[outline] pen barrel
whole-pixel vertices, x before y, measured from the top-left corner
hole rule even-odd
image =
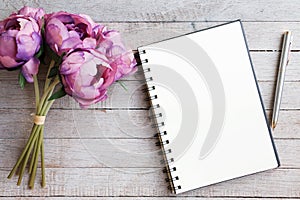
[[[278,75],[278,77],[276,87],[274,103],[273,112],[272,121],[275,123],[277,123],[277,121],[279,113],[280,107],[282,96],[284,83],[285,75],[286,68],[284,66],[283,68],[279,68]]]
[[[280,62],[277,79],[276,89],[275,94],[273,111],[272,120],[272,126],[275,126],[277,122],[279,114],[280,107],[282,96],[284,83],[285,77],[286,68],[288,64],[289,59],[289,55],[291,44],[291,32],[289,31],[284,34],[283,44],[282,47],[282,51],[281,55]]]

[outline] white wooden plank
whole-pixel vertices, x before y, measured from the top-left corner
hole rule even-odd
[[[279,65],[280,56],[280,52],[265,52],[267,53],[259,52],[250,52],[253,65],[256,76],[259,81],[277,81],[277,76]],[[300,77],[300,71],[299,67],[300,59],[300,52],[292,52],[290,55],[290,60],[285,76],[285,82],[294,81],[299,81]]]
[[[120,162],[116,168],[105,168],[91,157],[80,144],[79,136],[90,140],[101,137],[110,137],[122,147],[132,149],[141,148],[148,151],[155,148],[151,142],[155,140],[137,138],[147,138],[149,132],[154,131],[149,128],[148,112],[144,110],[137,110],[148,106],[142,100],[144,96],[140,92],[132,93],[138,85],[136,80],[141,80],[141,76],[137,75],[128,78],[129,94],[117,89],[111,91],[112,97],[109,102],[103,103],[97,106],[116,109],[123,108],[135,108],[135,111],[117,110],[104,112],[91,110],[81,111],[70,98],[56,102],[56,109],[51,111],[47,123],[46,131],[47,159],[47,187],[42,190],[39,186],[34,190],[27,190],[27,178],[21,188],[15,187],[16,177],[12,180],[5,180],[10,167],[1,168],[13,163],[25,141],[21,139],[27,138],[31,123],[28,116],[33,109],[18,109],[22,108],[33,108],[32,87],[23,91],[19,90],[15,84],[11,89],[10,84],[15,81],[14,74],[0,71],[0,109],[0,127],[0,142],[0,194],[0,199],[45,199],[49,196],[57,196],[50,199],[106,199],[110,200],[149,199],[176,199],[167,189],[168,184],[163,181],[165,177],[160,170],[153,168],[159,157],[152,156],[140,160],[137,166],[146,168],[126,168],[134,163]],[[300,16],[299,12],[300,5],[297,0],[276,0],[271,2],[232,0],[221,1],[217,0],[209,1],[186,0],[180,2],[173,0],[167,2],[142,0],[137,2],[119,1],[81,1],[77,0],[57,1],[33,1],[25,0],[19,1],[3,0],[0,4],[0,20],[23,5],[42,6],[48,11],[66,10],[72,12],[80,12],[91,15],[94,19],[122,32],[126,41],[131,48],[153,42],[239,18],[245,21],[244,26],[255,68],[262,92],[263,98],[268,109],[272,108],[272,98],[275,86],[274,81],[278,64],[279,52],[262,52],[266,50],[275,51],[280,49],[282,31],[292,30],[295,36],[300,35]],[[186,193],[177,197],[181,199],[213,199],[217,200],[226,199],[231,200],[252,199],[256,200],[269,198],[300,199],[299,146],[299,131],[300,127],[299,114],[299,75],[298,64],[300,60],[299,52],[293,52],[286,77],[285,93],[282,108],[287,110],[281,111],[279,121],[274,133],[275,138],[289,138],[275,140],[283,168],[227,182]],[[293,50],[300,50],[300,44],[296,38],[293,45]],[[103,154],[115,156],[108,148]],[[21,119],[20,123],[10,119]],[[150,169],[154,170],[150,173],[144,173]],[[78,126],[79,132],[86,133],[78,135]],[[7,93],[12,96],[6,98]],[[131,172],[136,169],[136,173]]]
[[[280,56],[280,52],[250,52],[254,67],[255,72],[258,80],[261,81],[273,81],[277,79],[277,73],[279,62]],[[298,66],[300,62],[300,52],[292,52],[291,55],[290,62],[287,69],[285,79],[286,82],[293,81],[300,81],[300,70]],[[0,80],[12,80],[17,81],[19,71],[12,71],[0,70]],[[144,77],[141,69],[139,66],[139,72],[133,75],[124,78],[124,80],[142,80]],[[40,68],[39,79],[44,80],[46,76],[46,68]],[[299,25],[300,28],[300,22]]]
[[[224,23],[225,22],[190,22],[168,23],[155,22],[145,23],[109,23],[105,23],[110,29],[115,29],[121,32],[126,43],[128,48],[135,49],[140,46],[155,42],[180,35],[188,33],[205,28],[217,25]],[[291,30],[295,36],[300,34],[300,22],[245,22],[243,23],[248,43],[250,50],[275,50],[281,50],[282,33],[287,30]],[[300,50],[300,44],[299,40],[294,39],[292,47],[293,50]]]
[[[86,2],[78,0],[68,0],[63,2],[58,0],[46,1],[29,1],[31,0],[15,1],[3,0],[0,6],[0,19],[8,15],[13,11],[15,11],[25,5],[37,7],[39,6],[44,8],[48,12],[63,10],[70,12],[77,13],[79,12],[90,15],[95,19],[103,21],[216,21],[233,20],[239,18],[250,21],[299,21],[300,16],[299,13],[300,6],[298,0],[273,0],[272,4],[264,3],[258,0],[247,1],[237,0],[234,1],[230,0],[221,1],[217,0],[211,1],[207,1],[187,0],[179,2],[175,0],[165,1],[151,1],[143,0],[129,3],[125,0],[111,2],[107,0],[102,1],[98,0],[90,1]]]
[[[151,114],[146,110],[108,110],[104,112],[97,110],[68,110],[54,109],[50,111],[45,124],[45,138],[69,139],[88,138],[112,138],[138,138],[143,139],[150,138],[154,135],[155,131],[151,126],[152,122],[148,117]],[[30,113],[34,110],[28,109],[0,109],[0,139],[24,139],[28,138],[32,125],[32,120]],[[278,123],[273,134],[275,138],[300,138],[300,123],[299,118],[300,114],[300,110],[281,110],[280,113]],[[270,119],[272,112],[267,111],[268,118]]]
[[[140,22],[128,23],[112,23],[102,22],[110,28],[118,30],[121,32],[128,47],[134,49],[137,47],[169,38],[185,34],[206,28],[222,24],[226,22],[195,22],[193,19],[189,22],[164,23],[160,22],[150,22],[144,23]],[[258,50],[262,51],[267,50],[281,50],[282,34],[288,30],[292,31],[295,36],[300,34],[300,22],[243,22],[243,26],[245,31],[247,42],[250,50]],[[294,37],[292,48],[294,50],[300,50],[300,42]]]
[[[145,101],[146,94],[142,92],[142,88],[144,88],[144,81],[127,81],[123,83],[126,85],[127,90],[124,89],[120,84],[116,83],[109,88],[108,94],[109,98],[105,101],[90,107],[92,108],[90,109],[97,108],[145,108],[149,107],[149,103]],[[0,94],[2,94],[0,97],[0,108],[34,108],[34,101],[35,101],[33,89],[33,84],[29,85],[23,90],[20,89],[20,87],[16,81],[4,80],[0,80]],[[283,95],[281,106],[282,109],[300,109],[300,100],[299,96],[300,90],[300,82],[286,82],[284,86],[284,90]],[[269,109],[273,108],[273,97],[275,89],[275,82],[259,82],[259,87],[261,91],[262,96],[266,108]],[[75,101],[69,97],[65,97],[56,101],[53,106],[55,108],[74,109],[78,109],[79,107]]]
[[[300,82],[286,82],[284,85],[284,90],[282,96],[281,105],[280,109],[299,109],[300,103],[299,92],[300,94]],[[272,82],[259,82],[259,87],[263,101],[264,105],[266,109],[273,109],[273,104],[275,89],[276,85]]]
[[[82,168],[108,167],[117,168],[163,168],[164,164],[160,164],[160,160],[163,159],[161,155],[159,155],[160,147],[154,144],[159,140],[151,139],[115,139],[111,140],[107,139],[45,139],[45,164],[46,168],[71,168],[75,167]],[[0,161],[0,168],[12,168],[21,152],[27,140],[13,139],[0,139],[1,152]],[[161,170],[159,169],[149,169],[150,172],[154,170]]]
[[[300,114],[299,110],[295,112],[285,111],[286,110],[281,110],[279,114],[279,117],[277,125],[274,131],[273,132],[274,137],[277,138],[299,138],[300,134],[300,117],[299,119]],[[267,115],[270,120],[271,118],[271,113],[270,111]]]
[[[71,139],[45,139],[45,162],[46,168],[96,168],[108,167],[117,168],[148,168],[149,173],[154,170],[150,168],[160,168],[164,167],[159,161],[164,158],[159,153],[161,148],[154,145],[159,140],[153,139]],[[300,169],[300,159],[298,155],[300,154],[300,140],[287,139],[289,140],[276,139],[275,142],[281,163],[281,167],[286,168],[296,168]],[[18,139],[0,139],[0,161],[0,168],[9,168],[13,167],[25,144],[26,140]]]
[[[142,22],[126,23],[122,23],[102,22],[107,26],[112,29],[119,30],[122,34],[129,48],[135,49],[140,46],[155,42],[172,37],[184,34],[205,28],[221,24],[227,21],[219,22],[195,22],[195,20],[190,20],[190,22],[167,23],[157,22],[144,23]],[[287,30],[292,31],[294,35],[300,35],[300,30],[299,26],[300,22],[245,22],[243,23],[246,35],[250,50],[281,50],[282,33]],[[296,38],[293,42],[292,49],[295,50],[300,50],[300,42]]]
[[[143,110],[120,110],[113,111],[107,110],[106,112],[89,110],[60,110],[53,109],[50,112],[46,120],[45,131],[45,138],[121,138],[152,138],[155,132],[151,126],[152,122],[148,119],[149,111]],[[17,139],[28,138],[32,125],[32,118],[29,114],[33,111],[29,109],[0,109],[0,129],[1,131],[0,138],[15,138]],[[19,122],[17,123],[12,120],[14,118]]]
[[[159,170],[149,173],[143,173],[145,169],[137,167],[135,173],[126,173],[126,169],[122,168],[118,169],[106,168],[66,168],[62,169],[53,168],[47,169],[46,175],[47,185],[45,189],[41,189],[38,184],[34,190],[28,190],[26,180],[29,179],[25,176],[21,187],[15,186],[16,177],[11,180],[6,179],[9,169],[0,168],[0,185],[6,185],[0,188],[0,194],[3,196],[68,196],[72,197],[81,196],[91,197],[102,196],[109,196],[111,197],[122,196],[136,197],[141,196],[145,197],[156,196],[170,196],[170,192],[167,188],[168,184],[164,179],[165,175]],[[204,197],[248,197],[275,198],[284,197],[286,198],[299,197],[300,179],[300,169],[277,169],[252,175],[229,181],[188,192],[177,196],[178,198],[191,196]],[[40,173],[37,173],[37,180],[40,180]]]
[[[41,200],[45,199],[52,200],[157,200],[155,199],[162,200],[178,200],[178,198],[174,197],[68,197],[64,196],[64,197],[18,197],[6,197],[2,199],[8,200]],[[224,197],[220,198],[208,197],[180,197],[180,199],[185,200],[185,199],[192,200],[245,200],[245,198],[232,198]],[[296,198],[284,198],[287,200],[296,200]],[[282,198],[271,198],[274,200],[282,200]],[[261,198],[251,198],[251,200],[258,200]]]
[[[124,89],[120,84],[116,83],[109,88],[108,94],[109,98],[105,101],[90,107],[92,108],[96,107],[101,108],[131,108],[142,107],[144,108],[149,107],[149,102],[145,101],[146,96],[147,95],[140,90],[145,87],[144,81],[129,81],[125,83],[127,90]],[[28,84],[22,91],[16,81],[5,81],[0,80],[0,94],[2,94],[0,97],[1,107],[8,108],[34,108],[35,101],[33,89],[33,84]],[[59,99],[54,103],[53,107],[60,108],[73,109],[78,109],[79,107],[75,101],[71,97],[67,96]],[[11,88],[8,91],[7,88]]]

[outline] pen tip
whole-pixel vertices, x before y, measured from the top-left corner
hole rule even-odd
[[[276,125],[277,124],[273,121],[272,120],[272,125],[271,126],[273,130],[275,129]]]

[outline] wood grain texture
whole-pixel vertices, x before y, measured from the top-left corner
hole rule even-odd
[[[280,52],[257,52],[250,52],[253,63],[254,70],[258,80],[261,81],[272,81],[276,80],[277,76],[277,71],[279,64]],[[286,72],[285,81],[288,82],[299,81],[300,79],[299,65],[300,61],[300,52],[292,52],[290,62],[288,68]],[[10,80],[16,82],[18,75],[19,71],[10,71],[2,70],[0,73],[0,81]],[[123,80],[142,80],[143,76],[141,73],[141,67],[139,73],[132,76],[125,77]],[[39,77],[40,80],[44,80],[46,75],[46,68],[40,68],[40,72]],[[300,22],[299,25],[300,28]]]
[[[172,22],[177,21],[225,21],[241,18],[247,21],[299,21],[300,15],[299,13],[300,7],[298,0],[274,0],[269,3],[263,3],[259,0],[246,1],[240,0],[213,0],[209,1],[185,0],[179,2],[175,0],[165,1],[152,1],[142,0],[128,3],[126,0],[117,1],[101,0],[88,0],[84,2],[77,0],[69,0],[62,2],[58,0],[34,0],[36,1],[24,0],[18,1],[2,0],[0,7],[0,19],[8,15],[15,10],[20,9],[23,5],[27,5],[37,7],[43,7],[48,12],[64,10],[70,12],[88,14],[93,18],[102,21],[168,21]]]
[[[147,98],[146,94],[142,92],[142,89],[145,88],[144,80],[139,81],[123,81],[126,86],[127,90],[125,90],[119,83],[115,83],[109,88],[108,93],[108,99],[93,106],[89,109],[100,108],[104,109],[135,108],[149,108],[149,103],[144,99]],[[16,81],[11,81],[9,80],[5,81],[0,80],[0,94],[6,94],[1,96],[0,97],[0,108],[34,108],[34,100],[33,84],[29,85],[22,90]],[[282,97],[281,109],[300,109],[300,100],[299,96],[300,90],[300,82],[295,81],[293,82],[286,82],[284,86],[283,99]],[[273,97],[275,89],[275,82],[268,82],[263,81],[258,83],[261,93],[264,104],[267,109],[273,109]],[[61,99],[59,99],[54,103],[53,108],[76,109],[80,108],[74,100],[67,96]],[[7,88],[11,88],[8,91]]]
[[[150,139],[90,139],[80,138],[82,139],[45,139],[46,158],[45,161],[46,168],[104,168],[108,167],[115,168],[125,168],[129,171],[133,168],[146,168],[145,173],[165,167],[159,162],[164,158],[158,153],[161,153],[160,148],[155,146],[156,138]],[[300,169],[300,159],[294,155],[300,155],[300,140],[288,139],[275,139],[275,143],[278,151],[281,162],[281,167],[286,168],[293,168]],[[1,159],[0,168],[11,168],[20,154],[25,144],[26,140],[18,139],[0,139],[0,153],[5,156]],[[11,152],[9,155],[5,152]]]
[[[70,12],[88,14],[95,20],[121,32],[128,47],[132,49],[157,41],[216,25],[240,18],[243,22],[250,51],[268,117],[270,119],[281,45],[282,33],[290,29],[294,34],[291,57],[286,76],[282,104],[278,124],[273,134],[281,162],[280,168],[191,191],[178,196],[171,195],[164,180],[166,176],[161,171],[159,148],[155,146],[154,130],[150,126],[152,122],[148,118],[148,103],[144,101],[145,95],[140,90],[143,86],[143,75],[138,73],[125,79],[126,91],[117,83],[109,90],[109,100],[87,110],[80,110],[76,102],[68,97],[57,101],[50,112],[46,122],[45,142],[47,187],[42,190],[37,183],[35,190],[29,190],[26,185],[28,176],[21,187],[16,186],[17,177],[7,181],[6,176],[20,153],[29,134],[32,123],[30,115],[34,110],[33,85],[28,85],[22,91],[17,84],[17,72],[0,71],[0,199],[6,200],[19,199],[35,200],[39,199],[68,200],[90,199],[109,200],[173,200],[177,199],[190,200],[235,200],[250,199],[254,200],[271,199],[300,199],[300,88],[300,39],[300,4],[298,0],[249,1],[239,0],[214,0],[208,1],[188,0],[178,1],[174,0],[162,1],[89,0],[85,1],[73,0],[62,1],[56,0],[22,0],[18,1],[0,0],[0,20],[25,5],[44,7],[47,12],[63,10]],[[145,152],[142,156],[131,156],[137,152]],[[40,74],[45,75],[46,71],[42,69]],[[40,180],[40,171],[38,171],[38,180]]]
[[[0,196],[0,199],[11,200],[42,200],[46,199],[51,200],[178,200],[179,198],[173,197],[69,197],[63,196],[65,197],[9,197],[1,198]],[[189,199],[187,200],[225,200],[223,199],[230,200],[245,200],[245,198],[228,198],[224,197],[220,198],[206,197],[179,197],[183,200]],[[295,200],[298,198],[285,198],[285,200]],[[282,200],[282,198],[271,198],[274,200]],[[251,198],[251,200],[258,200],[261,198]]]
[[[135,171],[126,172],[128,168],[47,168],[47,185],[45,189],[41,189],[37,183],[35,190],[29,190],[26,185],[27,176],[23,177],[25,181],[20,188],[15,186],[16,177],[11,180],[5,179],[10,169],[4,168],[0,168],[0,185],[5,185],[5,188],[1,187],[0,192],[1,196],[69,196],[73,197],[78,196],[93,196],[112,197],[123,196],[136,197],[141,196],[145,197],[154,196],[154,197],[173,196],[167,189],[168,184],[164,179],[165,175],[158,169],[150,173],[143,173],[148,169],[140,168],[135,168]],[[195,196],[200,197],[261,197],[275,198],[284,197],[288,198],[299,197],[300,179],[300,169],[276,169],[232,180],[191,191],[178,195],[178,198],[185,197],[191,197]],[[40,173],[38,173],[37,181],[40,179]]]
[[[120,30],[128,46],[134,49],[139,46],[155,42],[180,35],[207,28],[213,26],[219,25],[229,21],[217,22],[198,22],[193,21],[189,22],[164,23],[160,22],[148,22],[116,23],[102,22],[107,26],[112,29]],[[245,31],[246,37],[249,47],[252,52],[257,50],[262,51],[268,50],[269,51],[274,51],[281,50],[282,35],[286,30],[291,30],[295,36],[300,34],[300,22],[247,22],[243,21],[243,26]],[[300,50],[300,41],[295,38],[293,41],[292,50]]]
[[[105,112],[100,110],[70,110],[52,109],[47,117],[45,127],[45,138],[54,139],[65,139],[94,138],[98,139],[105,138],[119,138],[148,139],[153,138],[155,132],[151,126],[153,122],[148,118],[150,114],[148,110],[106,110]],[[24,139],[28,138],[32,125],[32,119],[29,114],[34,111],[31,109],[0,109],[0,139]],[[300,139],[300,111],[298,110],[280,110],[279,120],[276,128],[273,133],[274,138],[281,139]],[[267,110],[267,116],[270,120],[272,112]],[[15,119],[15,121],[10,119]]]

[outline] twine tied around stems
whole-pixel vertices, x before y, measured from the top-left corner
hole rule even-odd
[[[34,124],[39,125],[44,125],[46,117],[46,116],[33,115],[33,120]]]

